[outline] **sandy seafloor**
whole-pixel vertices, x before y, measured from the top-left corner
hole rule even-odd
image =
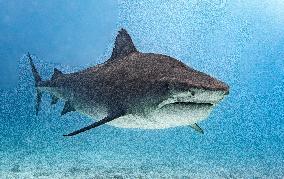
[[[78,155],[78,153],[71,153],[67,154],[62,152],[55,154],[44,155],[42,154],[23,154],[23,152],[13,153],[14,154],[1,153],[1,167],[0,174],[1,178],[14,179],[34,179],[38,178],[42,179],[46,179],[50,178],[55,179],[67,179],[71,178],[78,179],[123,178],[174,178],[178,179],[199,178],[218,178],[222,179],[251,178],[257,179],[276,178],[283,179],[283,168],[271,168],[268,170],[262,166],[258,165],[228,165],[226,166],[218,164],[213,161],[194,161],[193,163],[183,166],[171,166],[163,164],[158,164],[151,166],[146,163],[142,165],[142,162],[129,159],[123,159],[123,161],[115,161],[111,159],[98,159],[95,152],[80,152],[80,156],[76,160],[73,155]],[[23,155],[28,155],[24,157]]]

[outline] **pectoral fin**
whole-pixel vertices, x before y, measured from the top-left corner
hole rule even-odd
[[[189,126],[191,127],[197,131],[198,132],[202,134],[204,134],[204,133],[203,129],[199,127],[196,123],[192,124]]]
[[[95,122],[92,124],[87,126],[75,131],[63,136],[73,136],[86,131],[96,127],[100,126],[109,122],[125,114],[124,112],[121,112],[116,115],[110,115],[106,117],[99,121]]]
[[[92,124],[88,126],[82,128],[66,135],[62,135],[65,136],[73,136],[86,131],[99,126],[104,124],[114,119],[107,117],[106,117],[104,118],[103,119]]]

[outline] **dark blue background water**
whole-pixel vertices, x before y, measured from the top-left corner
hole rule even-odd
[[[128,1],[124,0],[114,1],[109,0],[98,3],[97,1],[49,1],[45,2],[33,1],[2,1],[0,3],[0,85],[1,89],[0,126],[0,178],[95,178],[99,177],[152,178],[183,178],[284,178],[284,171],[284,57],[284,2],[280,0],[248,1],[209,1],[205,0],[185,1]],[[34,89],[32,76],[24,54],[29,51],[37,56],[36,65],[44,78],[49,78],[55,66],[65,72],[69,72],[100,63],[109,57],[117,30],[122,27],[126,28],[131,35],[138,49],[143,52],[163,53],[178,58],[188,65],[212,75],[228,83],[231,88],[230,94],[213,112],[208,119],[200,123],[206,135],[197,135],[189,126],[163,130],[140,130],[120,129],[105,125],[85,134],[72,138],[65,138],[61,135],[90,123],[90,118],[73,113],[60,118],[63,103],[51,107],[49,94],[44,95],[42,109],[37,118],[34,114]]]

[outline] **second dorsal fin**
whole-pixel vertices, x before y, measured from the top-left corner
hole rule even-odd
[[[132,41],[131,37],[130,36],[126,30],[122,28],[118,33],[117,37],[116,35],[115,45],[113,49],[113,51],[110,59],[108,60],[113,60],[118,58],[122,58],[128,55],[133,52],[136,52],[137,50],[135,46]]]
[[[54,68],[54,72],[51,78],[51,80],[53,80],[59,77],[60,76],[64,75],[63,74],[61,71],[56,68]]]

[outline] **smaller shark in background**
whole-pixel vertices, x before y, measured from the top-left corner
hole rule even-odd
[[[111,57],[105,63],[77,72],[68,74],[64,74],[56,68],[50,80],[43,81],[38,72],[29,53],[28,56],[35,82],[36,90],[36,115],[40,108],[41,97],[44,91],[49,92],[52,98],[51,104],[56,104],[59,99],[65,100],[65,105],[60,115],[63,115],[69,112],[76,111],[99,120],[89,125],[63,136],[73,136],[104,124],[125,128],[160,129],[181,126],[189,126],[201,133],[204,131],[196,124],[201,120],[206,119],[212,110],[225,96],[229,94],[229,86],[226,84],[202,72],[192,69],[180,61],[165,55],[150,53],[142,53],[138,51],[134,45],[130,36],[125,29],[121,29],[118,33]]]

